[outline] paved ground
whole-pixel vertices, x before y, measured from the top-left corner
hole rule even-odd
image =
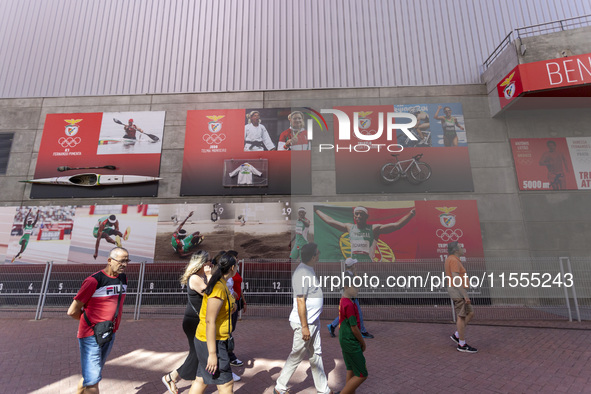
[[[366,356],[370,376],[357,393],[458,392],[491,392],[495,393],[536,392],[591,392],[591,323],[564,323],[542,328],[477,325],[469,326],[469,343],[480,350],[477,354],[458,353],[449,337],[454,330],[452,324],[368,322],[368,327],[377,337],[368,341]],[[13,318],[0,318],[0,393],[74,393],[80,371],[75,321],[56,317],[38,321]],[[113,351],[103,373],[101,393],[166,393],[160,380],[161,376],[181,364],[185,356],[186,344],[180,319],[123,320]],[[286,319],[247,318],[239,323],[235,333],[238,357],[245,361],[245,366],[234,369],[243,379],[234,386],[237,393],[269,394],[289,352],[291,344],[291,330]],[[322,334],[324,362],[331,388],[340,389],[344,385],[345,369],[337,339],[329,338],[324,320]],[[292,393],[314,394],[312,378],[304,361],[292,379]],[[188,393],[190,382],[180,381],[180,393]],[[210,388],[207,393],[216,392],[215,388]]]

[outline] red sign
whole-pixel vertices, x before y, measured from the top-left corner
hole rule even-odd
[[[582,55],[572,56],[522,64],[518,65],[506,76],[497,85],[498,94],[502,109],[517,97],[524,93],[552,89],[591,84],[591,54],[584,54]]]

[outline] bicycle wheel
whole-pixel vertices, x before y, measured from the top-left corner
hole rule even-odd
[[[432,173],[431,167],[426,163],[417,161],[413,164],[409,170],[410,172],[410,177],[406,178],[412,183],[419,184],[429,179]]]
[[[398,166],[393,163],[387,163],[381,168],[380,173],[381,177],[384,181],[388,183],[392,183],[398,180],[401,176],[400,170]]]

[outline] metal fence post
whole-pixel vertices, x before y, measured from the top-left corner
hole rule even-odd
[[[134,311],[134,320],[140,320],[141,305],[143,289],[144,275],[145,273],[146,263],[145,261],[140,264],[140,268],[138,278],[138,285],[136,297],[136,301]]]
[[[574,283],[574,276],[572,272],[572,268],[571,264],[570,259],[568,256],[566,259],[568,271],[571,275],[572,281],[573,279],[573,284],[571,288],[573,298],[578,322],[581,322],[581,318],[580,313],[579,306]]]
[[[564,291],[565,301],[567,306],[569,319],[569,322],[572,322],[572,314],[568,292],[565,286],[562,286]],[[566,257],[559,257],[559,264],[560,268],[561,276],[564,280],[565,271],[564,273],[563,259],[566,259]]]
[[[42,318],[42,314],[47,292],[49,280],[50,279],[53,262],[46,262],[46,265],[42,281],[38,303],[35,316],[35,320],[39,320]]]

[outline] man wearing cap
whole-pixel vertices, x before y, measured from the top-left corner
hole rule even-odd
[[[264,125],[260,124],[260,113],[257,111],[251,111],[248,115],[248,122],[245,127],[245,140],[244,151],[252,151],[275,150],[276,148],[270,137],[268,132]]]
[[[97,223],[94,227],[93,231],[93,235],[96,239],[95,247],[95,251],[92,258],[96,259],[98,255],[98,251],[101,239],[105,239],[109,243],[119,247],[121,247],[121,237],[124,237],[124,234],[119,231],[119,223],[115,215],[111,215],[99,218]],[[115,241],[111,236],[115,235]]]
[[[171,242],[172,246],[175,251],[179,256],[183,258],[192,255],[193,251],[192,250],[196,247],[202,242],[203,238],[198,231],[188,235],[186,230],[182,229],[187,220],[192,216],[194,212],[192,210],[188,215],[178,227],[171,237]]]
[[[306,212],[305,208],[301,207],[298,210],[298,218],[296,222],[295,233],[294,237],[292,238],[291,243],[294,245],[289,256],[291,260],[296,260],[300,258],[300,251],[302,246],[308,243],[308,233],[310,225],[310,220],[306,218]]]
[[[375,337],[368,332],[364,325],[363,316],[360,308],[358,296],[351,299],[357,307],[358,312],[359,316],[359,327],[362,337],[371,339]],[[351,283],[357,275],[355,264],[358,262],[356,259],[348,258],[345,261],[345,268],[344,277],[350,278]],[[335,332],[336,328],[339,326],[339,322],[340,316],[337,316],[333,321],[327,325],[331,337],[336,337]]]
[[[462,248],[456,240],[448,244],[448,257],[445,262],[444,267],[448,293],[454,302],[454,306],[457,317],[456,324],[457,331],[449,337],[457,344],[457,350],[461,352],[476,353],[477,349],[467,344],[465,340],[465,333],[467,325],[473,317],[474,313],[471,302],[467,292],[468,285],[467,280],[467,272],[461,262],[460,257],[465,254],[465,249]]]
[[[355,259],[362,262],[370,262],[374,260],[375,248],[380,235],[390,233],[404,227],[415,215],[415,208],[411,209],[406,215],[396,222],[385,224],[368,224],[367,222],[369,215],[368,211],[365,207],[359,206],[354,208],[353,212],[354,216],[354,223],[344,223],[337,221],[326,214],[317,209],[315,212],[321,219],[329,225],[340,231],[349,233],[349,238],[351,246],[351,258]]]
[[[274,394],[284,394],[288,392],[287,384],[303,359],[308,357],[315,386],[316,392],[320,394],[333,394],[328,385],[323,365],[322,356],[320,330],[320,317],[323,306],[323,293],[315,274],[314,267],[319,259],[319,252],[315,243],[309,243],[301,247],[301,257],[302,261],[295,270],[292,277],[293,297],[293,307],[289,318],[290,324],[294,332],[292,349],[280,374],[273,391]]]

